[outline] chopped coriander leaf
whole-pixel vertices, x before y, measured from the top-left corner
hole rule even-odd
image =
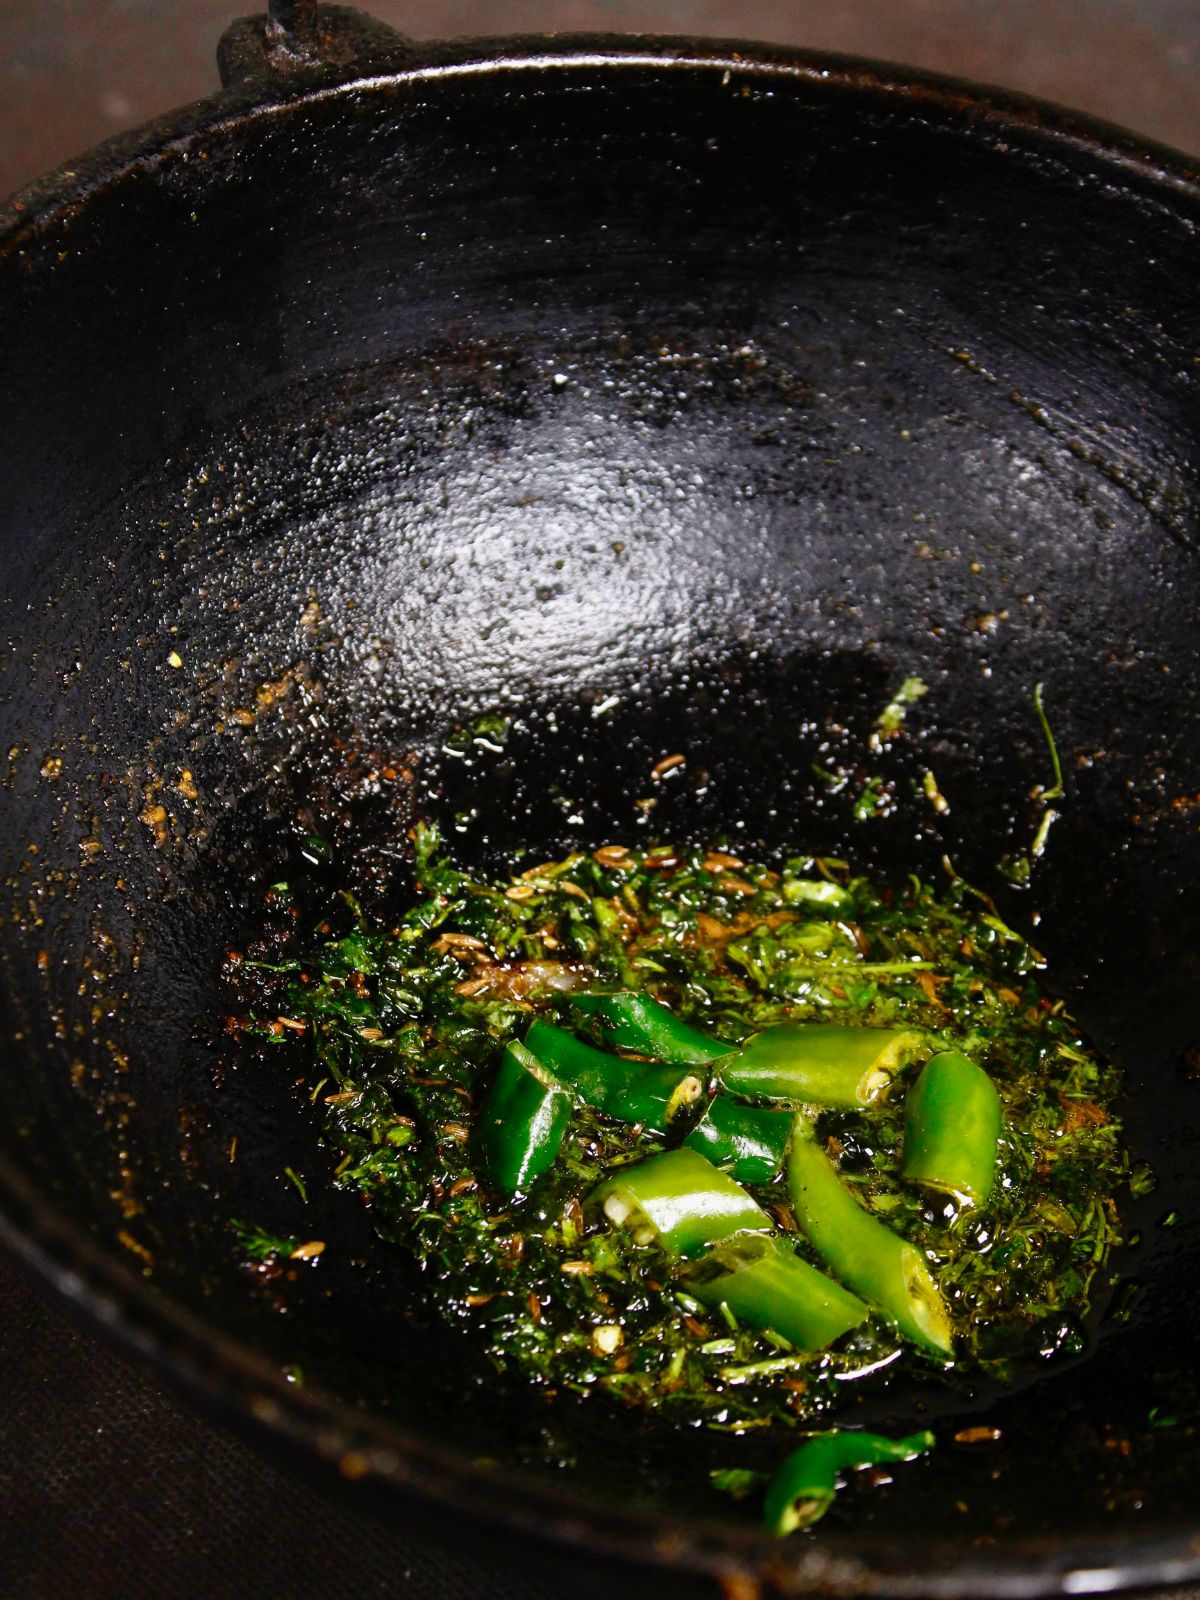
[[[291,1237],[273,1235],[259,1227],[234,1219],[229,1225],[236,1236],[242,1253],[247,1260],[257,1262],[266,1262],[276,1258],[288,1259],[297,1247],[298,1241]]]
[[[258,986],[241,1027],[276,1071],[281,1048],[306,1057],[329,1162],[324,1180],[368,1203],[378,1234],[415,1254],[433,1306],[449,1321],[472,1332],[496,1366],[531,1383],[733,1433],[767,1426],[810,1428],[837,1408],[844,1378],[918,1370],[928,1380],[946,1368],[1005,1377],[1079,1348],[1090,1299],[1109,1284],[1108,1255],[1118,1240],[1117,1191],[1127,1192],[1129,1164],[1113,1112],[1117,1074],[1096,1057],[1062,1005],[1044,993],[1042,958],[997,917],[991,906],[957,878],[942,895],[914,879],[887,885],[855,874],[847,863],[799,856],[774,869],[720,851],[610,845],[485,882],[457,869],[428,825],[414,832],[416,896],[396,923],[379,924],[344,896],[309,934],[290,919],[287,930],[239,969]],[[870,1075],[880,1041],[903,1041],[869,1091],[835,1096],[800,1112],[813,1138],[811,1167],[839,1205],[860,1212],[874,1239],[895,1236],[897,1272],[926,1276],[924,1303],[938,1312],[938,1337],[912,1342],[902,1293],[843,1278],[818,1216],[800,1217],[777,1139],[780,1082],[794,1101],[819,1089],[799,1087],[797,1062],[771,1058],[772,1072],[749,1072],[767,1047],[835,1040],[848,1060],[847,1029],[875,1031],[861,1071]],[[712,1163],[743,1185],[766,1244],[701,1243],[723,1251],[691,1283],[658,1230],[618,1225],[590,1196],[625,1192],[642,1180],[631,1170],[668,1150]],[[952,1130],[924,1119],[935,1167],[905,1170],[905,1104],[924,1064],[940,1052],[968,1058],[987,1078],[1000,1102],[1002,1130],[971,1167],[968,1184],[953,1157]],[[800,1282],[781,1251],[810,1275],[820,1269],[844,1300],[869,1308],[821,1335],[773,1324],[758,1279]],[[510,1045],[526,1077],[516,1078],[528,1127],[518,1141],[494,1090]],[[674,1069],[687,1094],[660,1095],[660,1079],[680,1040],[690,1046],[685,1065]],[[637,1014],[660,1032],[625,1035],[613,1023]],[[311,1160],[296,1186],[313,1203],[317,1183]]]

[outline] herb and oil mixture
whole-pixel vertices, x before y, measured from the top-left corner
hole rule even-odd
[[[1117,1074],[1088,1050],[1066,1010],[1041,989],[1042,959],[961,879],[939,893],[914,879],[899,887],[868,882],[842,861],[794,858],[777,870],[718,851],[610,846],[484,882],[455,868],[428,825],[415,830],[417,900],[396,925],[376,925],[346,896],[315,931],[299,930],[272,953],[269,999],[242,1027],[266,1042],[308,1034],[334,1184],[360,1193],[380,1234],[418,1256],[431,1299],[447,1320],[472,1329],[498,1367],[548,1391],[570,1390],[731,1433],[780,1424],[809,1428],[833,1411],[844,1379],[886,1367],[1007,1378],[1046,1355],[1083,1348],[1082,1321],[1118,1236],[1114,1195],[1129,1167],[1112,1110]]]

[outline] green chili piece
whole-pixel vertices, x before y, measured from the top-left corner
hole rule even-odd
[[[740,1097],[784,1100],[794,1103],[853,1109],[870,1104],[889,1083],[894,1072],[922,1048],[923,1036],[911,1031],[788,1021],[753,1034],[735,1053],[723,1058],[717,1070],[722,1088]]]
[[[710,1306],[726,1305],[741,1324],[773,1333],[798,1350],[819,1351],[868,1318],[868,1307],[854,1295],[798,1256],[785,1237],[746,1232],[715,1245],[687,1272],[682,1284],[694,1298]]]
[[[788,1181],[796,1222],[822,1259],[845,1284],[878,1307],[894,1321],[902,1335],[944,1358],[953,1352],[948,1310],[921,1252],[868,1213],[853,1196],[817,1142],[812,1124],[802,1113],[796,1117],[788,1158]]]
[[[683,1143],[685,1147],[699,1151],[712,1163],[728,1171],[736,1181],[753,1184],[769,1182],[781,1170],[791,1132],[791,1112],[740,1105],[725,1096],[717,1094]]]
[[[653,1131],[663,1133],[683,1109],[695,1104],[705,1090],[705,1081],[698,1075],[682,1068],[632,1061],[594,1048],[563,1029],[539,1019],[530,1026],[524,1041],[525,1048],[558,1078],[572,1086],[582,1100],[615,1120],[644,1125]]]
[[[872,1465],[911,1460],[933,1448],[935,1436],[926,1430],[895,1441],[866,1431],[836,1430],[813,1436],[787,1457],[768,1485],[764,1503],[764,1522],[769,1531],[780,1537],[812,1525],[821,1518],[835,1499],[839,1471]]]
[[[629,991],[604,993],[574,993],[568,1002],[575,1012],[598,1023],[610,1043],[618,1048],[637,1052],[674,1065],[701,1065],[737,1048],[685,1023],[667,1008],[644,995]]]
[[[743,1188],[693,1150],[678,1148],[620,1170],[595,1190],[587,1203],[600,1205],[611,1224],[630,1229],[639,1243],[657,1241],[669,1255],[686,1258],[737,1233],[769,1231],[773,1225],[765,1212]]]
[[[513,1040],[508,1044],[481,1118],[481,1141],[489,1172],[496,1185],[510,1195],[525,1190],[552,1166],[558,1154],[574,1103],[571,1093],[522,1045]]]
[[[950,1050],[934,1056],[923,1069],[906,1097],[904,1154],[901,1172],[905,1179],[953,1196],[964,1205],[981,1205],[989,1198],[995,1179],[1002,1119],[1001,1099],[989,1075],[964,1055]]]

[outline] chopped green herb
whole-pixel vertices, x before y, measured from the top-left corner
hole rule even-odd
[[[1040,797],[1043,803],[1062,798],[1064,793],[1062,768],[1055,739],[1050,726],[1043,699],[1043,685],[1039,683],[1034,686],[1033,698],[1036,711],[1049,750],[1054,781],[1051,786],[1042,789]]]
[[[855,798],[852,809],[855,820],[860,822],[867,821],[887,814],[893,807],[892,801],[883,779],[876,777],[870,777]]]
[[[1057,820],[1059,813],[1048,806],[1044,811],[1030,847],[1030,856],[1037,860],[1044,852],[1052,824]]]
[[[1168,1429],[1178,1426],[1180,1420],[1178,1416],[1172,1413],[1162,1411],[1156,1406],[1150,1409],[1147,1419],[1151,1427],[1162,1429]]]
[[[928,687],[919,677],[909,676],[904,679],[896,692],[875,721],[874,730],[870,741],[872,748],[879,748],[882,743],[899,733],[909,708],[928,692]]]
[[[1119,1235],[1115,1195],[1128,1170],[1112,1110],[1118,1076],[1089,1050],[1065,1009],[1042,989],[1042,961],[962,879],[938,895],[924,883],[876,884],[838,861],[797,857],[776,868],[687,847],[611,847],[525,867],[506,880],[474,878],[447,860],[436,828],[414,830],[416,895],[397,921],[376,922],[342,895],[308,933],[289,910],[285,930],[242,964],[256,986],[242,1029],[273,1071],[282,1049],[306,1056],[327,1151],[326,1183],[357,1193],[369,1206],[378,1234],[417,1255],[431,1305],[478,1340],[496,1366],[547,1389],[572,1391],[718,1431],[805,1427],[837,1408],[847,1374],[885,1384],[896,1371],[959,1369],[1002,1377],[1078,1347],[1080,1320],[1107,1279],[1109,1254]],[[760,1280],[800,1296],[799,1273],[777,1265],[781,1239],[795,1261],[836,1281],[839,1266],[797,1222],[769,1100],[779,1086],[733,1067],[714,1131],[707,1107],[717,1079],[749,1039],[781,1024],[818,1024],[837,1040],[851,1027],[907,1043],[865,1093],[808,1113],[814,1145],[846,1205],[900,1245],[899,1267],[921,1262],[950,1321],[928,1354],[898,1339],[882,1277],[836,1286],[869,1306],[818,1354],[806,1353],[797,1297],[787,1338],[762,1306]],[[718,1254],[693,1283],[653,1228],[619,1227],[589,1195],[629,1191],[621,1173],[666,1151],[731,1166],[766,1224],[768,1245]],[[990,1185],[969,1173],[980,1202],[971,1208],[903,1176],[905,1101],[924,1059],[947,1050],[968,1057],[993,1083],[1004,1113]],[[540,1070],[569,1092],[521,1175],[494,1181],[484,1112],[510,1044],[551,1055]],[[669,1048],[698,1039],[686,1095],[655,1110],[659,1066],[612,1031],[620,1007],[571,1004],[581,994],[643,996],[670,1013]]]
[[[264,1262],[277,1258],[288,1259],[297,1246],[298,1240],[292,1237],[273,1235],[260,1228],[235,1219],[229,1224],[237,1238],[241,1251],[249,1261]]]
[[[738,1500],[746,1498],[751,1494],[763,1483],[765,1474],[749,1469],[731,1468],[711,1471],[709,1475],[713,1488]]]
[[[1153,1193],[1157,1186],[1157,1175],[1152,1165],[1145,1161],[1135,1164],[1131,1169],[1128,1182],[1131,1195],[1135,1198],[1143,1198]]]
[[[940,790],[934,773],[930,770],[926,770],[923,774],[922,781],[922,791],[938,814],[947,814],[950,810],[950,805]]]

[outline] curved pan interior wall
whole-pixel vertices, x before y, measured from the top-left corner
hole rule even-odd
[[[943,854],[1036,937],[1077,1014],[1128,1075],[1130,1141],[1160,1176],[1123,1269],[1142,1284],[1130,1318],[1105,1325],[1090,1358],[994,1405],[1009,1444],[995,1459],[946,1450],[904,1497],[882,1495],[862,1513],[882,1571],[926,1571],[911,1531],[985,1565],[1159,1531],[1182,1539],[1197,1509],[1185,1438],[1149,1427],[1151,1407],[1196,1415],[1194,1232],[1153,1227],[1183,1192],[1200,1117],[1183,1062],[1200,1035],[1197,977],[1200,757],[1197,606],[1200,196],[1194,184],[1050,123],[925,83],[900,88],[864,69],[592,45],[463,51],[359,83],[203,107],[176,138],[111,155],[13,220],[0,245],[0,505],[10,646],[2,662],[5,1009],[14,1043],[1,1062],[5,1169],[113,1258],[156,1293],[369,1414],[380,1439],[433,1438],[450,1459],[500,1458],[533,1496],[566,1493],[636,1552],[721,1459],[720,1438],[687,1440],[591,1406],[546,1407],[493,1379],[469,1345],[430,1331],[406,1260],[374,1243],[361,1206],[328,1190],[316,1128],[290,1083],[244,1067],[223,1031],[222,961],[269,884],[294,868],[308,833],[330,838],[339,871],[374,905],[398,904],[409,886],[407,827],[434,815],[465,862],[494,865],[525,845],[543,858],[615,840],[735,838],[746,852],[839,851],[886,873],[937,872]],[[899,790],[928,768],[952,804],[945,816],[915,800],[856,826],[813,772],[829,742],[869,722],[908,673],[930,685],[910,741],[883,758]],[[241,1271],[229,1219],[295,1222],[297,1199],[281,1172],[298,1162],[311,1174],[305,1224],[330,1244],[320,1265],[280,1292]],[[1030,890],[1007,887],[997,863],[1028,848],[1048,759],[1031,700],[1043,683],[1069,790]],[[486,712],[512,719],[508,745],[461,760],[453,732]],[[650,794],[650,767],[679,749],[684,772]],[[708,1534],[751,1548],[731,1506]]]

